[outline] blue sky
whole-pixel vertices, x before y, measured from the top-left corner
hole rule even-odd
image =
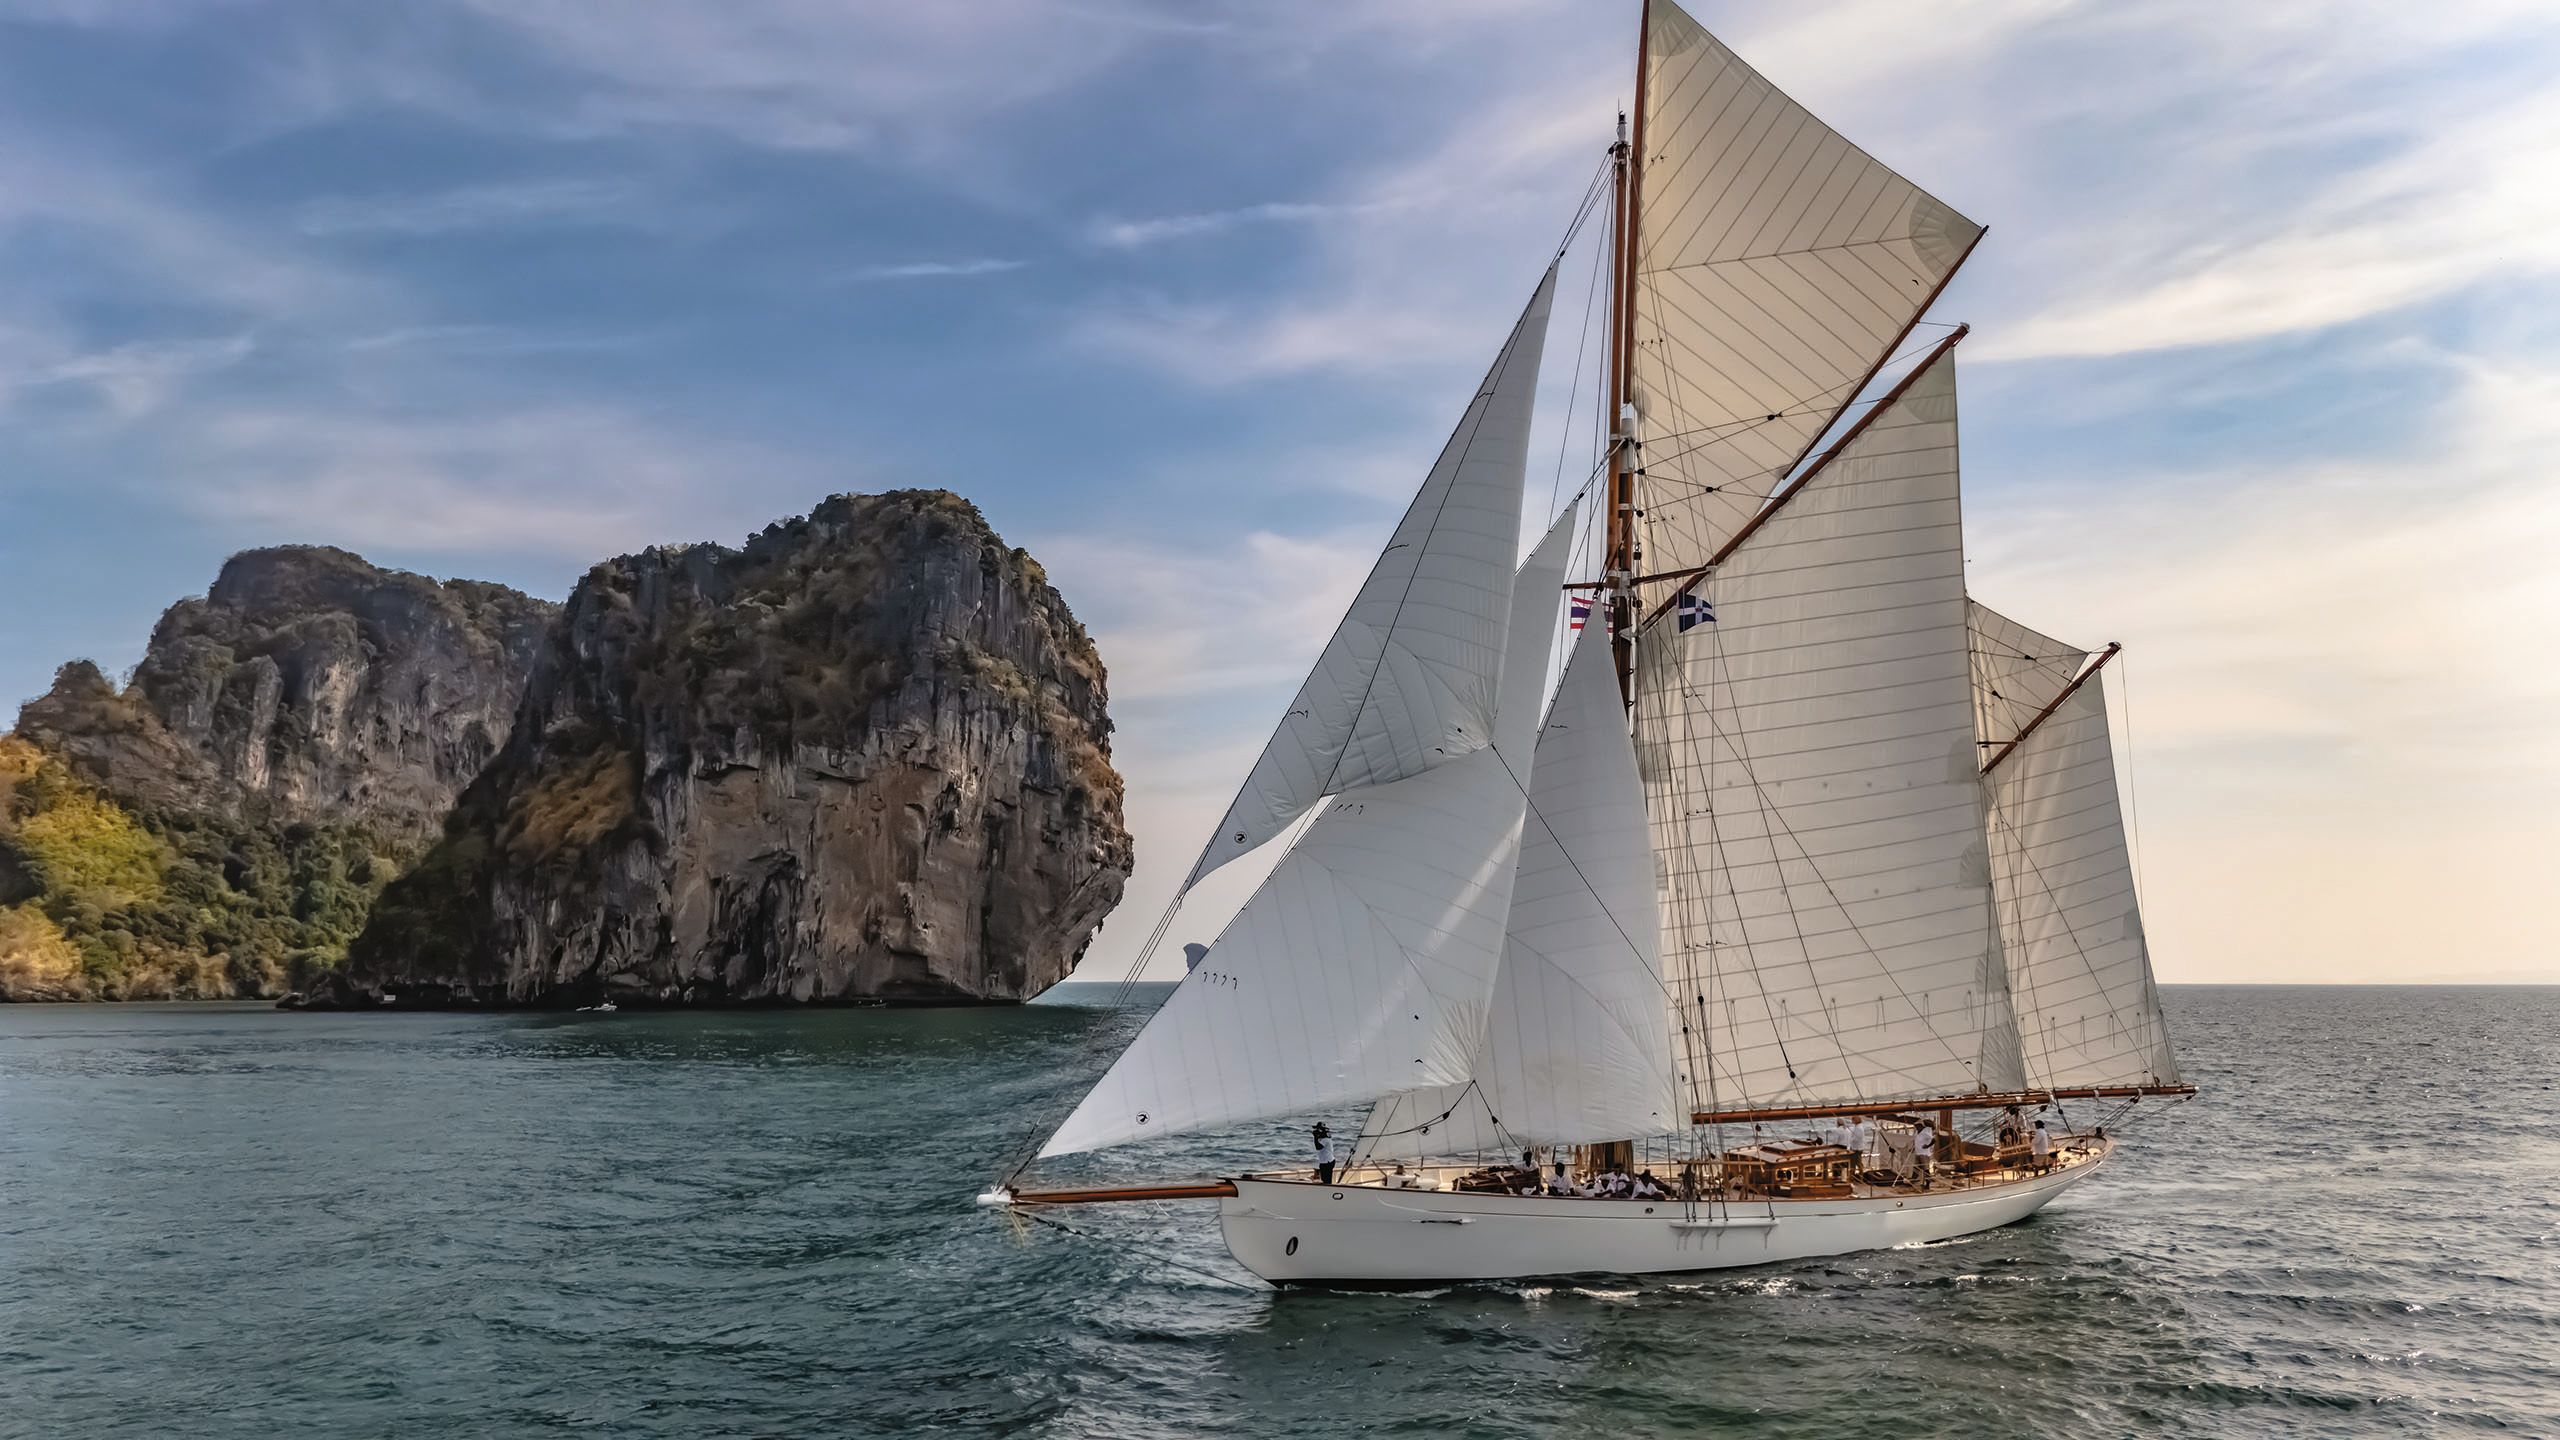
[[[393,7],[235,0],[0,0],[0,705],[37,693],[65,657],[129,666],[158,612],[250,544],[335,542],[383,563],[562,595],[593,559],[657,541],[731,540],[836,490],[947,485],[1041,557],[1105,647],[1142,852],[1141,880],[1093,965],[1114,975],[1409,493],[1563,227],[1629,87],[1635,4],[1580,0],[1087,0],[894,6],[811,0],[450,0]],[[2546,461],[2560,435],[2559,13],[2545,3],[1732,2],[1697,12],[1784,88],[1992,231],[1936,313],[1975,324],[1961,357],[1975,588],[2025,622],[2088,644],[2125,640],[2153,944],[2166,979],[2560,978],[2541,899],[2560,840],[2560,686],[2539,658],[2560,612],[2560,520]],[[1568,263],[1548,367],[1561,393],[1586,272]],[[1546,430],[1533,476],[1580,442]]]

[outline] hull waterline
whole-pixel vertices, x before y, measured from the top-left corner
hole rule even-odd
[[[1762,1265],[1947,1239],[2005,1226],[2025,1218],[2098,1169],[2111,1154],[2109,1150],[2048,1174],[2000,1184],[1834,1200],[1618,1201],[1321,1185],[1297,1180],[1238,1178],[1235,1196],[1221,1200],[1221,1229],[1231,1253],[1246,1269],[1275,1284],[1389,1286],[1589,1274],[1664,1274]]]

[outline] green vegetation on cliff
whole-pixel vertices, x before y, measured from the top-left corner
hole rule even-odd
[[[79,999],[209,998],[275,993],[340,960],[382,887],[414,853],[414,847],[348,823],[277,823],[247,815],[236,820],[206,812],[129,810],[81,779],[63,759],[17,737],[0,736],[0,997]]]

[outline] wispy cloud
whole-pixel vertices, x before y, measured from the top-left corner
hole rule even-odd
[[[1299,202],[1268,202],[1225,209],[1138,219],[1099,218],[1088,225],[1088,237],[1095,243],[1109,248],[1134,249],[1170,241],[1212,235],[1248,226],[1315,223],[1376,208],[1372,205]]]
[[[65,386],[87,389],[99,395],[119,418],[133,420],[157,410],[174,392],[194,378],[230,368],[252,353],[253,343],[247,334],[215,338],[136,342],[56,360],[7,379],[7,383],[24,389]]]
[[[312,236],[436,236],[484,230],[622,225],[664,228],[674,217],[673,207],[644,205],[638,188],[626,180],[558,179],[467,187],[424,193],[391,193],[329,197],[308,202],[298,212],[298,228]]]
[[[308,409],[235,407],[203,416],[170,439],[185,451],[197,480],[180,498],[200,514],[250,533],[289,534],[365,549],[534,555],[582,564],[609,553],[661,543],[739,536],[771,519],[771,493],[806,498],[847,487],[849,478],[758,447],[710,441],[613,406],[589,403],[477,408],[466,414],[313,411]],[[755,477],[757,491],[741,488],[740,477]]]
[[[1020,259],[978,257],[950,260],[933,260],[865,265],[852,271],[849,278],[860,281],[948,278],[964,278],[1010,272],[1024,268],[1029,262]]]

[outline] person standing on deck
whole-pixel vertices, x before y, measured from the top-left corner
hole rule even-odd
[[[1915,1127],[1913,1138],[1916,1174],[1922,1188],[1929,1188],[1934,1168],[1936,1133],[1934,1127],[1924,1122]]]
[[[1312,1131],[1316,1174],[1320,1184],[1330,1185],[1333,1181],[1336,1165],[1336,1156],[1331,1142],[1329,1128],[1324,1122],[1317,1122]]]
[[[1859,1116],[1849,1125],[1849,1147],[1853,1155],[1853,1164],[1862,1169],[1867,1167],[1874,1137],[1873,1126],[1867,1117]]]
[[[2050,1169],[2053,1163],[2053,1142],[2044,1120],[2038,1119],[2033,1122],[2033,1127],[2029,1139],[2032,1167],[2039,1172]]]

